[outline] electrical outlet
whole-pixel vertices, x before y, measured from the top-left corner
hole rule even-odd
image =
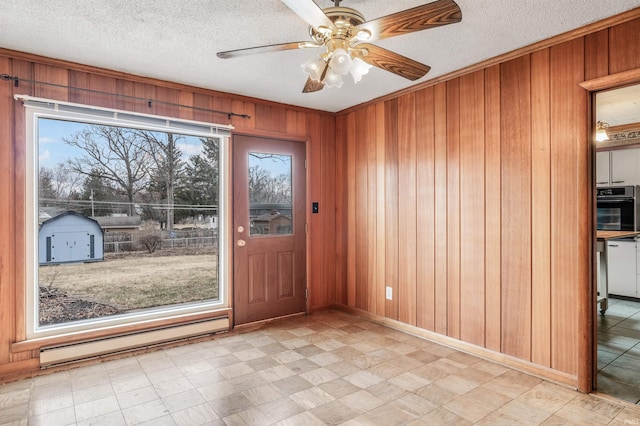
[[[392,300],[393,298],[393,291],[392,287],[387,286],[386,289],[386,299],[388,300]]]

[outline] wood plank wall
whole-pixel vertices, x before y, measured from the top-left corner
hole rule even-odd
[[[343,267],[337,269],[336,292],[338,303],[486,348],[573,376],[578,374],[578,294],[590,284],[592,219],[591,150],[587,93],[577,85],[584,80],[640,67],[640,19],[635,20],[567,41],[424,88],[342,112],[337,116],[338,143],[347,147],[336,151],[338,175],[345,180],[339,189],[337,227]],[[392,287],[393,300],[385,300],[385,286]]]
[[[320,214],[309,215],[308,283],[310,290],[310,308],[334,305],[336,298],[335,274],[336,264],[336,250],[342,246],[336,243],[335,187],[340,176],[336,167],[336,131],[334,114],[305,109],[148,79],[9,51],[0,51],[0,73],[7,74],[26,80],[34,80],[113,94],[139,97],[187,106],[180,107],[154,102],[150,108],[147,102],[93,92],[21,82],[17,88],[10,82],[0,82],[0,183],[0,263],[0,383],[5,376],[38,370],[37,350],[11,354],[11,343],[25,339],[24,305],[25,273],[24,245],[25,189],[25,147],[29,141],[25,141],[24,107],[12,98],[15,93],[98,106],[221,124],[234,124],[235,132],[296,140],[307,141],[308,173],[308,201],[319,201]],[[251,115],[251,120],[233,116],[230,122],[227,115],[190,108],[189,106]]]

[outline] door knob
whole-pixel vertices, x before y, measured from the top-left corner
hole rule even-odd
[[[246,244],[245,240],[241,239],[240,238],[237,242],[237,245],[240,247],[244,247]]]

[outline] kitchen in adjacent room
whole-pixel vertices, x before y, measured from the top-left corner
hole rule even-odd
[[[596,145],[596,164],[597,268],[597,308],[599,312],[597,320],[597,391],[637,404],[640,402],[640,84],[599,92],[595,95]]]

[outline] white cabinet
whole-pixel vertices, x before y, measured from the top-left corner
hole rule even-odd
[[[640,148],[630,148],[628,149],[623,149],[607,151],[600,151],[596,153],[596,186],[615,186],[640,185]]]
[[[608,186],[610,183],[610,151],[600,151],[596,153],[596,186]]]
[[[637,297],[637,270],[636,265],[638,254],[636,250],[636,242],[633,240],[609,240],[607,243],[607,251],[608,293],[614,295],[633,297]]]

